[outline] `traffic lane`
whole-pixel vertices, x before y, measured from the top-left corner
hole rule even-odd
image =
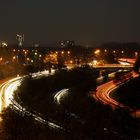
[[[97,91],[93,96],[95,99],[101,102],[106,105],[109,105],[113,108],[121,107],[122,108],[129,110],[132,116],[139,117],[140,117],[140,110],[135,110],[123,104],[118,102],[114,99],[113,100],[110,96],[110,94],[113,94],[116,89],[117,88],[121,85],[116,85],[112,82],[114,81],[110,81],[110,82],[104,84],[100,86],[98,86]]]

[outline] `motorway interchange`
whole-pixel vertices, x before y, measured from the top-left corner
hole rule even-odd
[[[33,113],[29,112],[26,108],[23,107],[14,100],[13,96],[14,92],[20,84],[23,77],[15,77],[17,78],[13,78],[3,81],[2,82],[0,88],[0,96],[1,94],[0,103],[0,112],[5,108],[10,105],[16,112],[23,112],[24,115],[29,115],[33,116],[35,120],[39,121],[40,123],[47,124],[49,127],[57,129],[65,130],[63,127],[53,122],[48,121],[42,118],[40,114],[41,113]],[[96,100],[100,101],[104,104],[107,104],[114,108],[115,107],[123,107],[123,108],[131,110],[130,108],[120,103],[119,103],[110,97],[110,93],[111,95],[115,89],[118,88],[119,85],[114,84],[113,81],[110,81],[97,87],[97,91],[93,96]],[[61,98],[64,98],[69,93],[69,89],[62,89],[62,90],[56,93],[54,97],[54,101],[56,104],[60,104],[61,102]],[[49,72],[47,71],[44,71],[40,72],[32,74],[32,77],[37,78],[41,76],[48,76],[49,74]],[[138,109],[136,112],[136,116],[138,117],[140,116],[140,112]],[[109,77],[115,74],[113,73],[109,75]],[[101,77],[96,80],[100,80],[103,78]],[[51,74],[55,73],[54,72],[53,70]]]

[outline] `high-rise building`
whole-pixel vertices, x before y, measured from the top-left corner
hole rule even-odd
[[[24,35],[20,35],[18,34],[17,33],[16,38],[18,42],[18,46],[21,47],[23,46],[24,40]]]
[[[75,45],[75,42],[70,40],[61,40],[60,43],[61,48],[67,47],[71,47]]]

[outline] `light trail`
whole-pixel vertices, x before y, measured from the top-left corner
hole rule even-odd
[[[135,110],[131,108],[124,104],[120,103],[114,99],[110,97],[110,94],[114,94],[113,93],[119,86],[123,84],[124,83],[120,84],[117,85],[112,82],[114,81],[109,81],[111,82],[108,82],[99,86],[98,85],[97,91],[94,95],[93,93],[93,97],[97,100],[101,102],[106,105],[110,105],[113,109],[114,108],[120,107],[128,110],[131,112],[132,116],[140,117],[140,110]],[[134,78],[138,76],[139,75],[135,74],[133,76]]]
[[[119,58],[118,60],[122,62],[128,62],[126,63],[134,64],[136,60],[137,59],[124,58]]]
[[[21,81],[23,77],[16,77],[18,78],[14,78],[3,83],[0,87],[1,98],[0,103],[1,106],[0,107],[1,111],[5,108],[9,106],[11,103],[12,107],[11,109],[15,109],[13,110],[20,112],[24,115],[31,116],[33,116],[35,120],[43,124],[47,125],[52,128],[58,129],[65,130],[64,128],[59,125],[56,124],[52,122],[50,122],[44,119],[38,115],[39,113],[37,114],[29,112],[26,108],[23,107],[14,100],[13,96],[15,91],[21,83]],[[41,74],[41,72],[36,74],[34,72],[33,77],[35,78],[39,76],[44,76],[49,75],[49,73],[45,71],[44,70]],[[53,72],[50,74],[54,74],[54,70]]]
[[[69,89],[62,89],[62,90],[56,93],[54,97],[54,101],[58,104],[60,104],[60,102],[62,99],[63,98],[69,93]]]
[[[3,86],[5,93],[5,98],[6,108],[11,102],[12,99],[13,101],[13,95],[14,93],[17,89],[20,84],[20,80],[21,81],[18,77],[17,79],[11,80],[6,84],[4,85],[6,86]]]
[[[134,66],[132,64],[128,65],[116,64],[105,64],[101,66],[97,65],[94,65],[91,67],[96,68],[132,68]]]
[[[130,63],[121,61],[117,61],[122,65],[126,65],[130,66]]]

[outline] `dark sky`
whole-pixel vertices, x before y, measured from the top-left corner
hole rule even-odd
[[[11,43],[13,43],[16,41],[15,38],[16,33],[24,33],[25,37],[25,43],[31,43],[35,42],[48,43],[55,42],[62,39],[67,39],[74,40],[78,43],[87,44],[92,45],[90,44],[112,41],[127,42],[136,41],[140,41],[140,0],[0,0],[0,40],[6,40]]]

